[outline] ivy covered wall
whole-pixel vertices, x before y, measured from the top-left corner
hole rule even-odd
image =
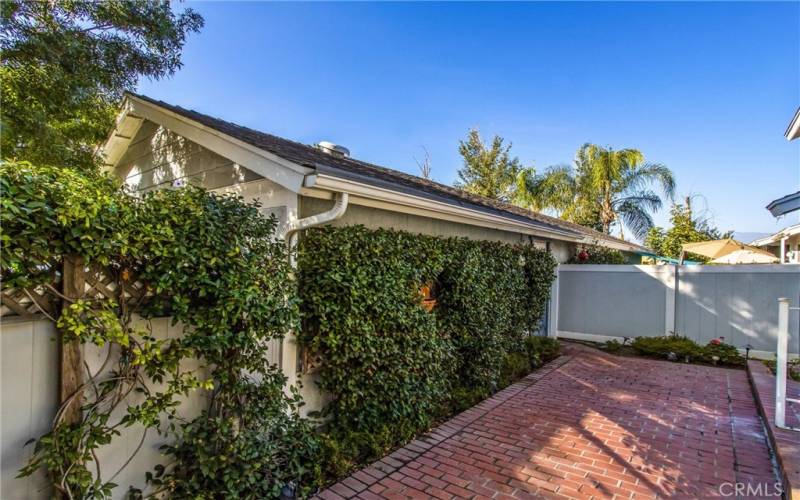
[[[526,336],[535,329],[547,303],[556,262],[548,252],[529,245],[517,245],[457,238],[441,238],[385,229],[371,230],[361,226],[315,228],[306,232],[301,241],[298,258],[298,277],[303,323],[298,340],[306,351],[305,359],[319,359],[318,384],[332,398],[320,415],[328,419],[326,436],[328,472],[336,474],[347,467],[381,453],[410,438],[437,419],[474,404],[507,382],[508,364],[524,354]]]

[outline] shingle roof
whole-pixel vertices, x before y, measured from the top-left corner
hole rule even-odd
[[[145,96],[133,93],[129,93],[134,97],[163,108],[241,141],[274,154],[297,164],[347,178],[356,178],[367,183],[376,183],[402,191],[411,191],[424,194],[457,205],[472,208],[480,208],[512,219],[535,223],[549,228],[583,235],[596,240],[614,242],[631,246],[646,252],[646,248],[631,242],[619,239],[577,224],[464,191],[456,188],[399,171],[357,160],[353,158],[333,156],[314,147],[255,130]]]

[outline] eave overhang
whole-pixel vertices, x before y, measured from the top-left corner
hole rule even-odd
[[[769,203],[766,208],[770,211],[773,216],[778,217],[795,211],[800,210],[800,191],[775,200]]]

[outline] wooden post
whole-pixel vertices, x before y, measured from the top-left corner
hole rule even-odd
[[[78,391],[83,381],[83,360],[81,343],[76,339],[65,340],[63,333],[59,336],[60,348],[60,387],[59,400],[61,404]],[[83,297],[85,291],[84,258],[74,255],[64,257],[62,283],[62,293],[66,298],[74,300]],[[70,424],[81,420],[81,396],[76,396],[64,413],[63,423]],[[65,300],[61,309],[68,307],[70,303]]]

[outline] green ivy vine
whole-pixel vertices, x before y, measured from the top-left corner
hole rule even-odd
[[[44,466],[56,491],[68,498],[104,498],[112,495],[114,477],[102,477],[96,451],[119,435],[122,428],[140,424],[147,431],[163,433],[167,462],[147,474],[147,491],[129,490],[131,497],[150,495],[202,498],[237,497],[261,498],[276,497],[288,486],[302,493],[319,473],[315,458],[319,446],[309,423],[298,416],[299,397],[296,392],[284,393],[285,377],[269,360],[267,344],[299,324],[297,291],[283,242],[275,239],[276,219],[262,216],[257,204],[192,188],[154,191],[138,197],[124,191],[116,181],[98,174],[82,174],[66,169],[5,161],[0,166],[0,188],[2,192],[0,268],[5,287],[45,287],[65,302],[56,324],[64,337],[107,349],[108,359],[96,373],[87,371],[82,389],[62,404],[51,431],[37,440],[33,457],[20,474],[27,475]],[[102,264],[118,292],[115,298],[88,296],[70,300],[58,294],[61,262],[68,255],[83,257],[88,265]],[[170,316],[175,324],[183,324],[183,334],[176,338],[160,339],[134,319],[137,315],[146,318]],[[206,392],[208,404],[198,417],[185,420],[178,411],[180,398],[198,390]],[[134,279],[148,291],[134,304],[122,292]],[[82,408],[79,422],[63,422],[64,409],[75,404]],[[186,369],[186,359],[200,360],[198,368]],[[138,404],[131,404],[128,395],[139,393]],[[117,408],[125,409],[121,418],[111,418]]]
[[[327,475],[335,477],[409,439],[440,418],[473,404],[508,382],[509,374],[520,370],[503,370],[509,354],[518,354],[531,369],[525,338],[536,329],[548,301],[556,263],[550,253],[530,245],[516,246],[457,238],[440,238],[390,230],[369,230],[361,226],[315,228],[306,232],[299,247],[298,266],[303,319],[299,343],[323,359],[319,374],[319,386],[332,395],[332,401],[319,415],[327,419],[327,430],[322,437]],[[420,289],[424,285],[433,289],[437,305],[430,311],[423,307]]]

